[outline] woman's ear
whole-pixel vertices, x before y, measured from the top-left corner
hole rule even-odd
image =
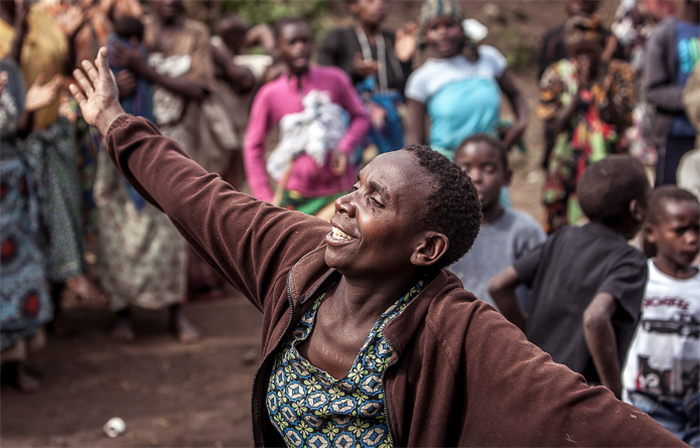
[[[423,239],[414,251],[411,257],[412,264],[426,267],[435,265],[445,254],[449,247],[449,240],[445,235],[439,232],[432,231],[428,231],[423,234]]]

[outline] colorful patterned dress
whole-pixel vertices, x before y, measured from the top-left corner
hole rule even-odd
[[[42,250],[37,185],[26,156],[19,149],[15,141],[18,119],[23,109],[25,98],[21,75],[13,63],[3,60],[0,64],[0,71],[6,71],[9,76],[8,85],[0,97],[0,210],[0,305],[0,349],[6,350],[19,342],[36,334],[40,327],[52,319],[53,311],[45,275],[44,254]]]
[[[580,107],[573,113],[568,126],[556,138],[554,148],[549,158],[546,184],[544,190],[544,201],[547,211],[547,226],[550,233],[567,224],[576,224],[583,216],[576,198],[576,186],[583,171],[590,164],[603,158],[612,153],[626,152],[626,141],[620,138],[632,123],[631,113],[635,102],[634,71],[630,65],[614,59],[593,84],[582,91]],[[578,64],[575,60],[565,59],[550,66],[545,72],[540,82],[541,98],[538,113],[539,118],[546,121],[555,119],[560,110],[570,104],[578,92],[579,82]]]
[[[387,447],[394,446],[388,420],[383,382],[383,375],[390,362],[394,350],[385,338],[383,331],[387,323],[400,314],[420,290],[423,282],[419,283],[384,312],[370,331],[350,370],[343,378],[337,379],[311,364],[296,349],[312,332],[317,312],[326,294],[320,296],[302,319],[278,355],[269,381],[267,395],[267,408],[272,422],[289,446],[311,446],[315,447],[348,446]]]

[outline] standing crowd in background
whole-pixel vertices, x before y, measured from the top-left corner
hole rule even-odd
[[[29,393],[41,385],[24,367],[29,356],[46,344],[46,329],[60,336],[70,323],[61,305],[67,292],[90,304],[106,304],[115,317],[110,336],[121,344],[137,341],[131,308],[167,309],[171,332],[182,343],[196,343],[201,334],[186,316],[186,302],[224,296],[227,282],[210,257],[189,247],[180,226],[136,190],[112,163],[102,135],[82,118],[78,103],[68,91],[73,69],[105,45],[123,110],[150,121],[204,169],[260,200],[327,220],[344,204],[342,197],[358,188],[358,174],[374,157],[412,145],[427,145],[469,175],[481,204],[480,229],[471,250],[447,266],[468,290],[502,314],[551,357],[649,415],[690,446],[700,447],[700,138],[700,0],[621,0],[612,24],[603,24],[597,13],[599,0],[566,0],[566,21],[545,33],[537,62],[540,97],[532,123],[524,94],[500,49],[484,43],[459,0],[423,0],[418,17],[393,31],[383,24],[398,0],[344,0],[349,25],[322,31],[318,42],[307,19],[287,16],[273,24],[251,24],[234,14],[223,15],[212,29],[187,15],[183,0],[9,0],[0,2],[0,342],[3,380]],[[512,176],[508,155],[515,148],[525,151],[524,132],[535,125],[543,129],[542,156],[544,217],[532,217],[512,207],[508,191]],[[89,274],[86,252],[95,258],[98,275]],[[283,433],[283,420],[270,416],[275,429]],[[268,400],[289,400],[281,392]]]

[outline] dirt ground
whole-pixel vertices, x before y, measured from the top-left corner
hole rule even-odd
[[[131,345],[121,345],[111,341],[106,334],[114,319],[105,308],[71,307],[66,315],[73,330],[64,338],[49,337],[47,349],[32,357],[30,368],[42,378],[42,391],[27,395],[5,385],[1,388],[0,447],[223,447],[250,446],[252,442],[250,419],[250,392],[258,357],[261,319],[256,309],[233,290],[228,297],[221,300],[188,304],[186,311],[203,335],[202,341],[192,345],[181,345],[167,331],[166,312],[136,311],[135,316],[138,342]],[[515,43],[535,50],[543,33],[563,20],[563,1],[495,1],[496,11],[484,1],[464,2],[469,14],[483,21],[492,30],[489,38],[498,45],[499,29],[518,36]],[[533,115],[527,135],[528,153],[512,153],[511,162],[515,173],[510,191],[513,206],[541,219],[542,210],[539,204],[542,176],[538,168],[541,146],[541,127]],[[533,69],[527,68],[516,73],[519,84],[526,93],[530,110],[535,110],[538,92]],[[388,25],[395,26],[405,17],[415,16],[420,2],[396,2]],[[126,420],[126,432],[113,440],[103,433],[102,425],[114,416]],[[607,24],[618,2],[603,2],[603,15]]]

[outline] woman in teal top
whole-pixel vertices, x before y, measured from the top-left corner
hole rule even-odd
[[[461,141],[473,134],[482,132],[498,134],[500,97],[502,91],[508,99],[517,119],[501,138],[508,149],[521,138],[527,125],[527,109],[524,98],[507,69],[505,57],[495,47],[484,45],[477,47],[465,34],[461,26],[464,15],[458,4],[451,0],[427,0],[422,7],[419,20],[420,34],[431,57],[408,78],[405,94],[408,99],[408,122],[406,139],[409,144],[426,144],[425,125],[426,111],[431,123],[429,142],[430,146],[452,159],[456,148]]]

